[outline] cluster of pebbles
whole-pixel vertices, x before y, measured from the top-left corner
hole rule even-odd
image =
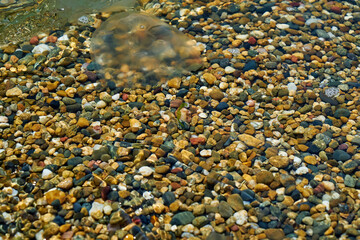
[[[358,239],[360,235],[360,170],[360,94],[359,58],[360,54],[360,7],[358,1],[350,0],[338,2],[318,1],[201,1],[185,0],[152,2],[145,4],[145,9],[155,9],[156,16],[196,40],[202,51],[204,67],[192,74],[172,78],[160,87],[128,88],[119,87],[110,79],[105,80],[99,71],[99,65],[91,60],[89,47],[95,27],[82,25],[35,36],[19,44],[10,44],[0,49],[0,239],[112,239],[208,239]],[[99,15],[94,24],[106,19]]]

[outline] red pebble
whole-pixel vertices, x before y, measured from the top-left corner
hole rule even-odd
[[[57,37],[52,35],[51,35],[47,37],[47,41],[45,42],[55,43],[57,41]]]
[[[254,37],[250,37],[248,41],[249,44],[251,45],[255,45],[257,41]]]
[[[37,164],[37,166],[44,167],[45,165],[46,164],[42,161],[39,161]]]
[[[300,2],[292,2],[291,1],[290,6],[295,7],[299,7],[300,6]]]
[[[132,222],[138,225],[141,224],[141,219],[138,217],[134,217],[132,220]]]
[[[181,185],[180,184],[176,182],[173,182],[170,184],[173,190],[175,190],[181,187]]]
[[[322,183],[320,183],[315,189],[314,187],[313,193],[316,194],[321,193],[325,191],[325,189]]]
[[[61,137],[60,140],[61,142],[65,142],[68,138],[69,137]]]
[[[192,145],[205,144],[206,140],[206,139],[199,137],[195,137],[197,138],[190,138],[190,141]]]
[[[331,9],[331,11],[337,14],[341,14],[341,8],[337,6],[332,6]]]
[[[298,61],[298,58],[296,56],[292,55],[291,57],[291,61],[295,63],[299,62]]]
[[[176,173],[181,172],[184,170],[182,168],[178,167],[179,168],[175,168],[171,170],[171,173]]]
[[[36,36],[35,36],[31,38],[29,42],[30,42],[31,45],[37,45],[39,42],[39,38]]]
[[[178,108],[182,103],[183,102],[182,99],[174,99],[176,100],[172,100],[170,103],[170,107]]]
[[[101,126],[97,125],[93,127],[93,131],[97,133],[97,134],[101,134],[102,133],[102,129]]]
[[[239,229],[240,228],[236,225],[234,225],[231,227],[231,231],[237,232]]]
[[[122,99],[125,101],[128,99],[129,95],[125,93],[122,94]]]
[[[101,193],[101,198],[105,201],[107,198],[107,196],[111,190],[110,186],[105,186],[107,187],[102,188]]]

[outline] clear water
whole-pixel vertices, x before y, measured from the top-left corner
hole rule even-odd
[[[114,10],[129,9],[133,8],[137,5],[137,0],[55,0],[0,0],[0,33],[0,44],[4,44],[8,42],[14,42],[21,41],[35,34],[52,30],[58,28],[60,28],[69,22],[75,21],[83,15],[111,8]]]

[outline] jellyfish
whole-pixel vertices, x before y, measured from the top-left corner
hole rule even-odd
[[[108,19],[94,32],[91,45],[91,55],[93,60],[101,66],[101,72],[105,80],[114,80],[119,86],[128,87],[139,87],[149,85],[155,86],[161,84],[174,77],[183,75],[187,73],[191,70],[198,69],[202,66],[202,62],[199,49],[195,41],[191,39],[175,28],[163,22],[155,17],[141,13],[119,13],[112,16]]]

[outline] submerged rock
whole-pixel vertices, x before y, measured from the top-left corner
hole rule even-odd
[[[96,31],[93,36],[91,47],[92,59],[102,67],[101,71],[104,75],[105,79],[115,79],[119,85],[129,87],[139,85],[156,85],[177,76],[181,76],[184,72],[199,69],[201,66],[200,52],[195,42],[176,29],[156,18],[148,15],[136,13],[120,13],[114,15],[104,22]]]

